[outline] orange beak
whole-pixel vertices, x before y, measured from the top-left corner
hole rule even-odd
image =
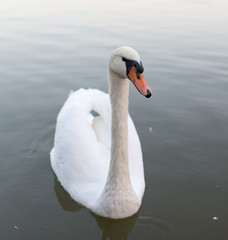
[[[147,84],[143,77],[142,73],[138,73],[135,66],[133,66],[128,74],[129,79],[131,80],[141,94],[148,98],[150,98],[152,94],[152,92],[150,88]]]

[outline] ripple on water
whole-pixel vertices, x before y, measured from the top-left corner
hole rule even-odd
[[[33,138],[28,145],[28,155],[30,155],[34,153],[41,152],[49,153],[53,147],[54,137],[53,132],[54,134],[54,128],[52,127],[46,127],[42,129],[41,129],[38,131],[36,130],[33,135],[34,136]]]
[[[143,216],[139,216],[135,227],[131,233],[130,234],[131,239],[140,239],[140,235],[144,240],[148,239],[149,240],[175,240],[179,239],[179,238],[175,229],[173,225],[169,222],[168,221],[156,216],[144,215]]]

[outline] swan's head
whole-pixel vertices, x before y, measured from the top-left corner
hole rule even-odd
[[[152,93],[151,89],[149,87],[144,79],[142,74],[144,70],[142,63],[138,54],[135,50],[129,47],[122,47],[115,49],[111,54],[109,62],[109,68],[122,79],[126,79],[127,78],[131,80],[141,94],[148,98],[151,97]]]

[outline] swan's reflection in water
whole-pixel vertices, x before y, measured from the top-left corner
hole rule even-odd
[[[136,214],[131,217],[124,219],[117,220],[109,219],[97,216],[94,215],[95,218],[99,227],[102,232],[102,240],[126,240],[130,232],[135,226],[136,220],[138,219],[138,215]]]
[[[98,226],[102,233],[101,240],[122,240],[131,239],[156,240],[175,240],[179,239],[175,230],[173,226],[169,222],[154,216],[140,216],[136,214],[131,217],[125,219],[115,220],[101,217],[91,213],[91,214],[96,220]],[[55,191],[58,201],[64,210],[69,211],[78,211],[84,207],[74,201],[61,185],[55,177]]]

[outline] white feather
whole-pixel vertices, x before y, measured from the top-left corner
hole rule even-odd
[[[113,177],[119,176],[122,182],[119,188],[112,187],[116,180],[107,180],[112,171],[114,171],[110,165],[112,140],[111,135],[111,120],[112,110],[109,95],[96,89],[82,89],[70,94],[67,100],[63,106],[57,118],[54,146],[51,152],[51,165],[58,179],[67,192],[68,191],[72,198],[97,214],[105,217],[118,218],[122,218],[130,216],[137,212],[140,206],[145,186],[141,147],[138,135],[132,120],[128,113],[127,121],[128,127],[128,137],[121,139],[123,143],[128,141],[128,159],[130,179],[130,187],[127,183],[127,176],[121,176],[119,172]],[[123,49],[127,54],[127,58],[131,57],[131,49]],[[91,114],[91,110],[94,110],[100,115],[95,117]],[[113,80],[117,76],[110,76],[109,82]],[[134,58],[139,58],[134,51],[132,51]],[[120,80],[126,82],[126,89],[130,80]],[[128,165],[121,165],[120,168],[125,167]],[[128,105],[128,101],[122,105]],[[118,55],[123,53],[119,50]],[[128,99],[128,89],[126,94]],[[115,85],[114,89],[119,87]],[[114,55],[112,54],[110,61]]]

